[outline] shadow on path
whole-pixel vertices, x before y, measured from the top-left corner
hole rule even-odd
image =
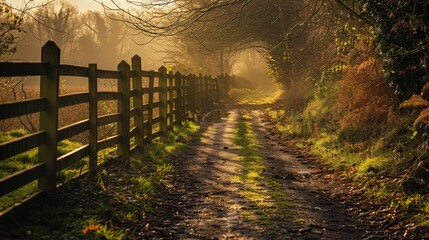
[[[185,155],[172,157],[174,172],[165,182],[166,187],[162,190],[154,207],[155,210],[151,218],[155,220],[147,237],[159,237],[173,239],[219,239],[223,238],[238,239],[362,239],[369,229],[368,225],[353,218],[343,206],[329,197],[325,192],[327,182],[317,176],[320,172],[314,167],[303,164],[294,157],[288,154],[288,150],[272,139],[260,117],[261,112],[241,109],[232,109],[214,113],[204,116],[201,138],[193,143]],[[259,151],[263,157],[265,168],[263,175],[265,181],[271,181],[279,193],[292,203],[288,205],[287,216],[270,215],[271,211],[265,211],[258,206],[269,208],[278,208],[280,203],[273,194],[273,190],[262,184],[258,188],[266,197],[256,203],[243,196],[243,192],[249,186],[238,180],[242,174],[243,165],[240,161],[243,157],[238,146],[233,141],[240,115],[247,113],[251,118],[250,125],[261,147]],[[265,221],[258,220],[263,214]]]

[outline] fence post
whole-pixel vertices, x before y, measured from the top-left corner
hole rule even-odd
[[[97,64],[89,64],[89,79],[88,77],[89,85],[89,122],[90,126],[89,135],[89,169],[90,173],[94,173],[97,167],[97,151],[98,153],[97,144],[98,130],[97,121],[98,115],[97,110],[98,112],[97,105],[98,94],[97,71]]]
[[[118,105],[118,113],[121,115],[120,120],[118,123],[118,135],[120,135],[121,140],[118,149],[118,155],[122,157],[120,159],[128,161],[130,152],[130,65],[124,61],[121,61],[118,66],[119,76],[118,90],[121,95],[120,101]]]
[[[219,104],[222,98],[222,85],[221,80],[222,82],[222,75],[218,75],[216,79],[217,91],[217,97]]]
[[[213,90],[214,92],[213,81],[213,77],[212,79],[211,75],[209,75],[208,84],[209,82],[209,93],[210,105],[212,108],[214,101],[214,97]]]
[[[45,173],[43,177],[39,179],[38,184],[39,189],[46,191],[49,194],[56,194],[57,152],[57,145],[58,137],[57,133],[58,125],[58,106],[59,82],[60,52],[60,50],[54,42],[49,41],[42,47],[41,58],[41,62],[48,62],[49,66],[47,75],[42,75],[40,81],[40,97],[46,98],[47,102],[46,111],[40,112],[39,123],[40,131],[46,131],[46,143],[39,147],[38,158],[41,162],[45,163]]]
[[[143,121],[144,123],[143,114],[143,102],[142,79],[141,60],[140,56],[136,55],[132,57],[132,70],[135,71],[135,75],[132,79],[133,84],[133,88],[137,91],[137,95],[133,98],[133,107],[137,108],[136,114],[134,117],[134,124],[137,129],[137,132],[135,136],[135,141],[139,150],[142,151],[144,147],[144,134]]]
[[[226,96],[227,91],[226,90],[227,85],[226,82],[226,76],[223,72],[221,77],[222,77],[221,83],[222,85],[222,98],[225,98]]]
[[[194,105],[194,113],[197,113],[198,107],[198,103],[197,105],[196,99],[198,99],[198,77],[195,73],[193,76],[192,83],[194,84],[193,89],[194,90],[193,94],[192,101]]]
[[[175,74],[175,78],[176,96],[175,108],[176,112],[176,118],[178,121],[180,125],[183,120],[183,114],[184,110],[183,97],[182,81],[182,77],[180,72],[176,72]]]
[[[212,98],[213,104],[218,102],[217,87],[217,78],[212,78]]]
[[[197,86],[197,97],[198,101],[197,102],[199,103],[197,107],[198,112],[199,111],[202,111],[204,106],[204,100],[205,102],[204,95],[203,80],[203,76],[201,73],[198,75]]]
[[[206,74],[203,78],[203,92],[204,106],[203,106],[205,111],[207,110],[210,105],[209,87],[209,83],[208,78],[209,78]]]
[[[154,72],[152,69],[149,73],[149,84],[148,88],[149,92],[148,97],[148,120],[147,137],[147,141],[148,143],[152,142],[153,136],[152,138],[153,130],[153,109],[154,91],[153,93],[154,87]]]
[[[169,105],[168,114],[169,116],[168,129],[172,131],[174,127],[174,88],[173,73],[170,71],[168,74],[168,93]]]
[[[210,90],[211,92],[210,87],[210,78],[212,77],[206,75],[204,78],[205,87],[206,93],[206,107],[211,107],[211,95]]]
[[[167,76],[166,69],[163,65],[157,70],[160,74],[159,81],[159,85],[161,89],[159,96],[161,104],[160,111],[161,120],[160,125],[160,131],[162,132],[161,141],[166,141],[167,137],[167,128],[168,124],[167,120]]]
[[[190,90],[191,90],[190,93],[192,93],[188,96],[190,96],[189,101],[191,105],[191,110],[193,114],[197,113],[197,105],[196,101],[197,97],[197,82],[198,80],[196,75],[194,73],[192,76],[191,74],[189,78]]]
[[[216,87],[215,92],[216,102],[219,103],[220,103],[221,96],[220,85],[220,78],[218,75],[216,79],[215,77],[215,89]]]
[[[195,75],[189,75],[187,80],[189,85],[188,100],[189,104],[189,108],[192,113],[192,114],[196,113],[196,105],[195,101],[196,97],[196,84]]]
[[[226,73],[225,80],[225,86],[226,84],[225,89],[225,96],[227,96],[231,86],[231,77],[227,74]]]
[[[189,81],[188,83],[189,76],[185,76],[181,75],[182,93],[183,93],[182,97],[183,108],[184,106],[183,113],[183,120],[186,120],[189,109],[189,97],[188,99],[189,91]]]
[[[199,79],[197,75],[195,74],[194,73],[192,81],[194,85],[193,87],[194,89],[193,97],[192,100],[194,104],[194,113],[197,113],[199,105],[196,100],[197,99],[199,99],[199,88],[198,90],[199,84]]]

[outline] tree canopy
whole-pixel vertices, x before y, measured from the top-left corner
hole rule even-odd
[[[181,39],[213,53],[217,51],[219,56],[226,49],[237,51],[251,47],[262,47],[267,53],[267,59],[274,77],[288,88],[300,76],[305,75],[309,70],[309,65],[315,66],[313,69],[332,66],[336,49],[342,51],[352,48],[356,39],[361,37],[364,31],[377,48],[381,57],[385,60],[384,68],[386,77],[401,98],[406,98],[419,91],[427,79],[427,69],[428,35],[427,25],[428,2],[423,0],[390,1],[370,0],[324,0],[320,1],[288,0],[284,1],[276,0],[257,1],[253,0],[231,0],[198,1],[182,0],[156,1],[133,1],[134,9],[124,9],[114,0],[110,0],[116,7],[106,7],[107,9],[120,12],[120,20],[150,36],[182,36]],[[340,38],[343,45],[334,44]],[[221,64],[220,70],[225,71]],[[355,32],[352,35],[350,29]]]

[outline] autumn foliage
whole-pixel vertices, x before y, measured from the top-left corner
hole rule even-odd
[[[357,65],[347,67],[343,79],[339,82],[340,88],[338,95],[340,110],[343,114],[339,122],[342,130],[353,130],[363,138],[375,133],[380,133],[378,131],[395,119],[394,107],[395,97],[392,91],[384,80],[380,64],[372,57],[368,57]]]
[[[414,122],[414,126],[421,124],[425,125],[429,125],[429,102],[427,98],[429,94],[429,83],[425,83],[427,84],[424,86],[420,95],[416,94],[413,94],[411,98],[401,103],[401,108],[410,108],[418,111],[418,115]]]

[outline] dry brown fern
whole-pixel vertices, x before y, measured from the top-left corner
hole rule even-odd
[[[426,83],[422,89],[421,95],[424,99],[428,99],[429,97],[429,82],[427,83]]]
[[[419,115],[416,119],[414,123],[414,127],[415,126],[420,123],[422,123],[428,125],[429,125],[429,108],[425,108],[427,109],[422,110]]]
[[[428,125],[429,125],[429,101],[424,98],[428,95],[429,89],[429,83],[426,83],[426,84],[422,89],[421,95],[414,94],[411,98],[401,103],[400,107],[403,108],[419,108],[423,107],[424,109],[420,111],[419,115],[418,116],[414,122],[414,126],[416,126],[421,123]]]
[[[372,133],[383,126],[387,126],[390,121],[393,117],[394,112],[389,110],[393,108],[394,102],[394,95],[388,85],[384,80],[381,65],[375,58],[368,56],[365,58],[362,57],[360,62],[351,64],[347,67],[342,80],[338,82],[339,87],[338,98],[340,111],[344,114],[339,120],[341,129],[353,129],[365,133]]]
[[[429,107],[429,101],[426,101],[421,95],[413,94],[411,98],[401,103],[400,107],[403,108],[416,108],[425,107]]]

